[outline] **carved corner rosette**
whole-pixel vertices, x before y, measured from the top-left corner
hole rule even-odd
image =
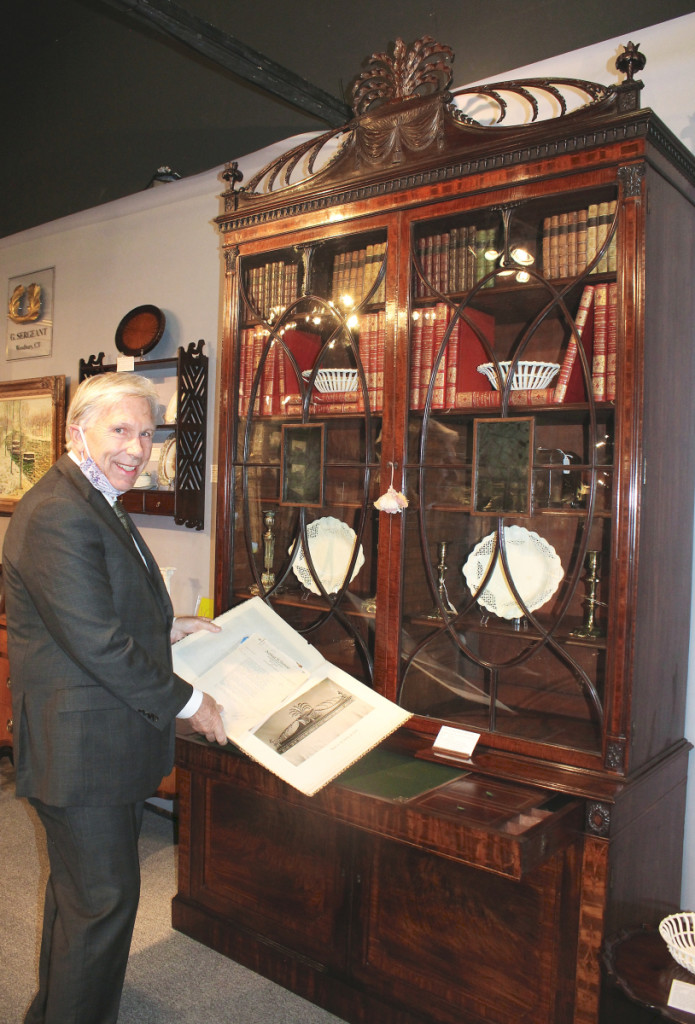
[[[225,272],[227,276],[231,276],[235,274],[237,270],[239,253],[239,247],[235,245],[227,247],[224,248]]]
[[[618,179],[622,186],[624,198],[637,198],[641,196],[642,184],[646,171],[645,163],[637,163],[639,164],[621,166],[618,170]]]
[[[607,769],[620,773],[624,772],[625,762],[625,742],[621,739],[607,742],[605,758],[605,765]]]
[[[585,829],[590,834],[602,838],[608,837],[610,829],[611,819],[611,814],[610,805],[596,801],[592,801],[587,804],[586,808]]]

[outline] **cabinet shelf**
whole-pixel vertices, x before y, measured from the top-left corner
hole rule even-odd
[[[283,606],[303,609],[309,612],[318,613],[329,611],[333,604],[331,600],[327,602],[319,596],[314,595],[307,591],[296,591],[273,593],[268,598],[274,607],[279,607]],[[374,620],[374,612],[365,611],[361,604],[370,599],[368,594],[359,595],[350,590],[351,596],[355,598],[356,604],[341,606],[341,613],[356,619]],[[249,588],[235,592],[236,600],[246,600],[253,596],[253,592]]]
[[[323,507],[324,514],[331,510],[335,510],[341,508],[349,510],[358,510],[362,508],[363,503],[360,501],[350,501],[326,500]],[[265,508],[282,507],[277,493],[271,496],[261,497],[253,497],[252,502],[253,506],[258,510]],[[299,506],[288,506],[288,508],[296,508]]]
[[[499,323],[515,323],[528,317],[530,311],[546,304],[550,305],[554,301],[548,289],[550,285],[555,291],[562,292],[567,288],[576,288],[576,280],[565,278],[548,281],[548,287],[537,283],[522,285],[500,285],[496,283],[493,287],[480,289],[472,298],[471,303],[472,307],[493,316]],[[615,274],[597,274],[590,277],[590,284],[604,283],[615,280]],[[456,304],[466,299],[466,294],[449,296]],[[555,305],[552,312],[554,316],[559,315],[559,307]],[[564,301],[571,301],[571,296],[563,295]]]
[[[240,330],[252,330],[258,328],[262,330],[275,330],[279,321],[268,323],[256,318],[247,318],[240,325]],[[290,318],[293,322],[297,320],[300,327],[308,332],[320,336],[321,332],[309,322],[307,322],[307,318],[302,314],[293,313]],[[385,308],[384,302],[380,303],[370,303],[360,306],[355,315],[360,316],[372,313],[376,313],[383,312]],[[348,315],[350,311],[343,310],[344,315]],[[420,304],[422,300],[417,300]]]
[[[473,462],[456,462],[452,461],[440,462],[427,460],[421,464],[412,463],[406,464],[405,469],[414,472],[419,472],[422,468],[422,472],[445,470],[456,473],[472,470]],[[533,462],[533,469],[537,471],[545,470],[559,472],[563,472],[563,464],[556,462],[541,462]],[[581,463],[574,461],[569,466],[572,472],[584,472],[591,471],[594,467],[589,463]],[[602,472],[612,472],[613,468],[610,464],[597,463],[596,468]],[[362,463],[331,463],[333,465],[358,466]]]
[[[588,510],[580,507],[572,508],[556,508],[534,507],[532,516],[586,519],[588,515]],[[459,505],[440,503],[428,503],[425,513],[441,512],[439,513],[470,514],[472,505]],[[593,519],[612,519],[612,511],[595,509],[592,514]],[[496,518],[496,514],[493,510],[486,514],[491,520]]]
[[[527,414],[532,415],[549,414],[553,416],[567,417],[573,413],[582,414],[588,414],[591,407],[587,402],[582,403],[576,402],[571,403],[551,402],[550,403],[519,405],[508,405],[508,413],[520,416]],[[467,418],[488,416],[493,418],[500,415],[501,406],[486,407],[482,406],[462,406],[430,410],[429,415],[437,419],[441,418],[445,420],[461,417]],[[593,401],[593,407],[597,413],[608,413],[614,410],[615,406],[614,401]],[[413,419],[422,418],[424,410],[415,410],[411,409],[409,414]],[[490,395],[489,391],[481,391],[481,395]]]
[[[529,312],[546,304],[551,305],[553,301],[549,288],[557,292],[563,293],[563,302],[572,301],[572,290],[577,288],[576,279],[562,278],[547,281],[547,285],[536,283],[503,285],[496,283],[491,287],[483,287],[472,293],[468,292],[446,293],[443,297],[455,306],[463,302],[470,302],[470,308],[492,315],[500,323],[513,323],[528,318]],[[418,296],[412,300],[413,309],[418,310],[429,307],[437,301],[441,301],[436,294],[424,297]],[[616,280],[616,274],[592,274],[589,279],[591,284],[608,283]],[[558,316],[561,309],[554,303],[551,315]],[[569,295],[564,292],[569,288]]]
[[[511,623],[507,625],[488,616],[488,622],[481,622],[481,614],[469,613],[458,617],[452,616],[448,623],[455,623],[455,628],[460,633],[472,633],[511,639],[520,643],[537,644],[543,637],[530,622],[525,628],[516,629]],[[571,630],[554,630],[552,635],[553,640],[572,646],[586,647],[596,650],[607,650],[606,637],[586,637],[576,636]],[[409,625],[432,631],[445,625],[444,620],[415,616],[408,620]],[[582,625],[578,620],[575,629]]]
[[[319,406],[312,406],[310,410],[310,421],[314,421],[326,419],[335,423],[342,421],[355,424],[360,424],[364,422],[364,411],[354,413],[334,412],[327,411]],[[299,413],[287,415],[270,415],[262,414],[252,422],[256,425],[277,425],[297,423],[302,423],[302,415]],[[373,423],[381,421],[381,413],[371,412],[371,419]]]

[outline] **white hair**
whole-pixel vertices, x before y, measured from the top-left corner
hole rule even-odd
[[[128,398],[143,398],[148,401],[153,419],[156,423],[160,404],[157,392],[152,382],[143,376],[129,372],[106,372],[87,378],[80,383],[70,403],[66,417],[66,446],[69,451],[72,446],[70,426],[86,426],[99,414]]]

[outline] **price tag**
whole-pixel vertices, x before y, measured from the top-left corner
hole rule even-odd
[[[446,726],[442,726],[433,745],[433,751],[460,757],[470,758],[481,734]]]
[[[668,1002],[668,1005],[673,1008],[686,1011],[691,1013],[695,1013],[695,985],[680,980],[674,979],[671,986]]]

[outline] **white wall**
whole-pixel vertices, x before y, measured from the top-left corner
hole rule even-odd
[[[146,302],[160,307],[166,315],[166,331],[149,358],[175,355],[178,347],[204,338],[209,359],[210,389],[208,425],[208,458],[205,530],[190,530],[165,517],[136,516],[137,522],[160,565],[177,567],[170,588],[177,613],[193,612],[197,596],[212,596],[212,519],[215,501],[214,485],[210,483],[212,463],[216,462],[216,392],[218,340],[221,334],[222,268],[218,230],[212,219],[222,210],[218,196],[226,186],[220,177],[221,167],[205,173],[152,189],[0,240],[0,282],[47,267],[55,267],[54,330],[52,356],[6,360],[5,335],[0,343],[0,380],[8,381],[65,373],[70,397],[78,381],[79,359],[103,351],[106,363],[116,363],[115,331],[124,313]],[[289,145],[287,141],[239,160],[246,179]],[[10,519],[0,516],[0,546]]]
[[[175,526],[171,520],[140,516],[137,521],[160,564],[176,566],[171,593],[177,613],[192,612],[197,595],[211,596],[214,487],[210,482],[210,464],[216,460],[216,389],[218,344],[221,333],[221,290],[222,272],[219,240],[213,219],[220,211],[218,195],[224,189],[217,170],[169,184],[0,240],[0,281],[47,267],[55,266],[55,320],[52,356],[6,361],[4,343],[0,346],[0,380],[15,380],[63,372],[75,387],[79,358],[104,350],[107,363],[116,360],[114,334],[122,315],[139,304],[152,303],[163,309],[167,318],[166,333],[151,357],[173,355],[178,346],[204,338],[210,361],[211,390],[208,443],[208,485],[205,530],[198,532]],[[690,149],[695,149],[695,101],[691,83],[695,66],[695,13],[555,58],[495,75],[495,80],[552,75],[581,78],[608,84],[619,80],[613,62],[622,45],[632,38],[647,56],[641,106],[651,106]],[[689,782],[682,906],[695,908],[695,776]],[[274,156],[298,140],[291,140],[239,159],[246,180]],[[695,738],[695,642],[691,647],[686,734]],[[0,518],[0,545],[8,522]]]

